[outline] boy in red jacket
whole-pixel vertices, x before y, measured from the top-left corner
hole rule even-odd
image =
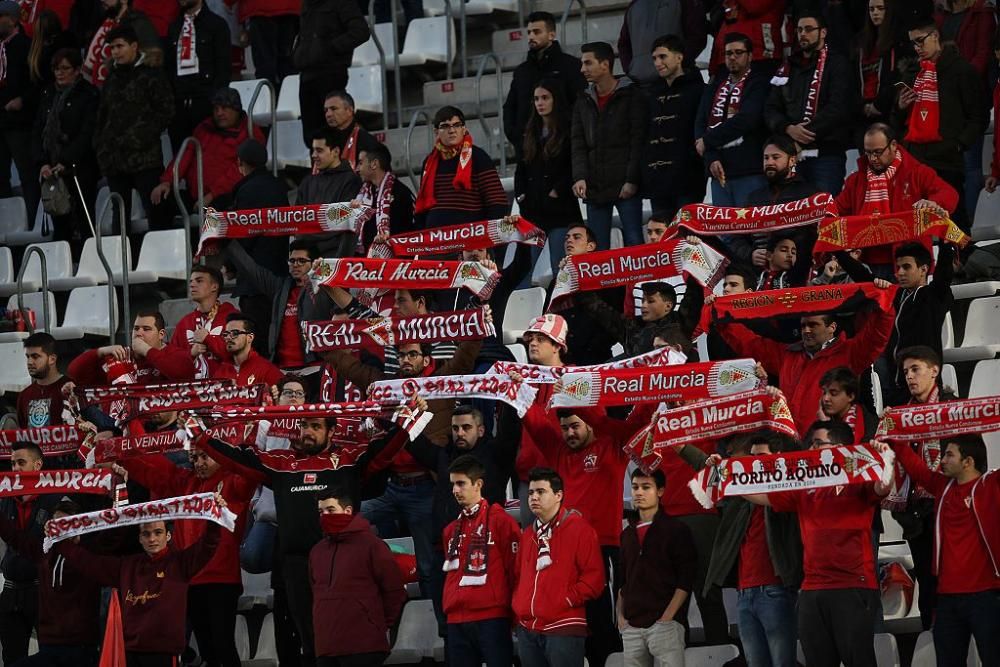
[[[936,616],[932,632],[940,665],[963,664],[971,634],[974,639],[983,665],[1000,665],[1000,527],[993,513],[1000,504],[1000,474],[995,470],[987,470],[987,451],[982,435],[961,435],[941,442],[944,446],[939,472],[930,470],[922,458],[906,442],[892,445],[898,461],[916,484],[934,495],[936,514],[933,572],[938,577]],[[888,447],[879,442],[882,451]]]
[[[587,521],[576,511],[563,508],[563,479],[551,468],[535,468],[529,474],[529,504],[536,521],[522,533],[517,564],[517,583],[513,598],[513,610],[517,621],[518,651],[522,667],[583,666],[587,629],[584,602],[599,597],[605,585],[605,575],[596,533]]]
[[[175,667],[177,658],[187,645],[185,615],[180,612],[186,608],[189,583],[211,559],[219,542],[220,526],[209,520],[201,539],[182,550],[171,548],[172,530],[171,522],[153,521],[139,525],[139,540],[144,553],[119,557],[96,554],[70,540],[59,542],[53,549],[79,572],[102,585],[118,587],[121,598],[122,622],[128,667]],[[226,506],[222,496],[216,493],[215,502],[221,509]]]
[[[399,619],[406,597],[402,577],[389,549],[372,531],[371,526],[362,515],[354,513],[355,502],[346,488],[334,485],[318,495],[318,507],[323,539],[312,548],[309,555],[309,575],[312,592],[312,613],[317,667],[376,667],[382,664],[389,652],[388,631]]]
[[[448,468],[453,495],[461,508],[460,517],[444,528],[442,539],[447,551],[443,569],[446,573],[442,605],[448,619],[447,636],[449,662],[458,665],[479,665],[484,663],[489,667],[506,667],[512,664],[513,651],[510,624],[510,601],[514,585],[518,543],[521,534],[517,523],[499,504],[490,505],[482,495],[486,470],[483,464],[470,454],[455,459]]]

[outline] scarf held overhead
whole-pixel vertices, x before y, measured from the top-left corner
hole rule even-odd
[[[113,473],[109,470],[44,470],[28,472],[12,472],[0,473],[0,498],[45,494],[74,494],[78,493],[98,495],[109,495],[113,487]]]
[[[633,368],[640,368],[673,365],[686,363],[686,355],[666,346],[640,355],[602,364],[586,366],[568,367],[550,367],[531,364],[523,364],[515,362],[498,361],[487,371],[486,375],[507,375],[513,372],[518,373],[524,381],[536,384],[552,384],[557,382],[569,371],[594,371]]]
[[[83,439],[82,433],[74,425],[56,425],[51,426],[32,428],[0,430],[0,456],[9,456],[12,452],[12,445],[17,442],[29,442],[39,446],[45,456],[53,456],[75,453]]]
[[[490,248],[511,243],[518,243],[538,247],[545,245],[546,234],[525,218],[518,216],[509,217],[423,230],[391,237],[384,242],[389,246],[393,255],[399,257],[421,255],[432,255]]]
[[[828,313],[843,309],[852,309],[867,301],[874,301],[880,309],[887,311],[893,309],[892,302],[898,287],[893,285],[885,289],[878,288],[872,283],[853,283],[841,285],[792,288],[737,294],[719,297],[710,305],[706,305],[702,315],[701,330],[708,331],[709,316],[716,322],[727,322],[770,319],[785,316],[798,317],[809,314]]]
[[[251,386],[203,387],[199,386],[183,387],[149,396],[142,396],[128,399],[131,415],[141,415],[208,407],[252,405],[260,405],[271,400],[266,384],[256,384]]]
[[[980,398],[921,404],[887,408],[881,421],[876,435],[878,439],[890,442],[909,442],[941,439],[964,434],[983,433],[1000,430],[1000,396],[989,396]]]
[[[894,213],[837,217],[822,222],[817,228],[818,238],[813,249],[813,254],[818,257],[822,253],[894,244],[936,236],[963,249],[972,240],[947,217],[927,207]]]
[[[710,509],[724,497],[802,490],[878,482],[888,485],[891,481],[894,456],[890,450],[883,454],[870,445],[854,445],[757,456],[746,456],[724,459],[719,465],[704,468],[688,485],[696,499],[705,507]]]
[[[495,335],[494,325],[486,320],[484,308],[472,310],[442,312],[406,317],[390,317],[353,320],[329,321],[311,321],[301,324],[307,352],[317,353],[331,350],[354,349],[367,346],[380,348],[415,343],[479,340]]]
[[[197,255],[201,255],[206,242],[221,239],[236,239],[269,236],[305,235],[338,232],[356,232],[363,215],[368,214],[368,207],[352,205],[348,202],[248,209],[233,211],[219,211],[213,208],[206,208]]]
[[[50,520],[46,525],[46,535],[43,546],[46,553],[58,542],[91,533],[119,527],[131,526],[152,521],[169,521],[198,519],[212,521],[232,532],[235,528],[236,515],[226,507],[222,507],[217,504],[213,493],[202,493],[146,502],[115,509],[107,509]]]
[[[689,232],[694,234],[711,236],[759,233],[771,233],[819,223],[827,217],[836,215],[837,211],[833,197],[826,193],[818,193],[813,196],[785,203],[743,207],[725,207],[706,204],[691,204],[683,206],[674,217],[663,239],[671,238]]]
[[[722,276],[727,260],[719,253],[705,244],[692,244],[682,240],[669,240],[661,243],[641,245],[568,257],[557,275],[549,309],[560,309],[566,305],[557,303],[578,292],[620,287],[630,287],[636,283],[680,276],[686,274],[702,285],[710,288],[714,286]]]
[[[370,400],[380,403],[385,402],[399,402],[417,393],[427,400],[469,398],[501,401],[515,408],[521,418],[534,401],[538,390],[526,382],[516,382],[509,378],[497,375],[456,375],[454,376],[431,376],[379,381],[370,385],[368,392]]]
[[[755,375],[755,361],[751,359],[738,359],[718,362],[707,362],[664,367],[604,370],[573,370],[563,375],[561,390],[552,394],[548,407],[620,406],[662,401],[699,400],[730,395],[758,388],[763,381]]]
[[[314,291],[318,291],[322,285],[345,288],[409,289],[419,285],[421,289],[431,290],[466,289],[482,299],[488,299],[499,282],[500,273],[476,262],[357,258],[345,259],[322,259],[310,273]]]
[[[424,172],[421,178],[420,185],[414,207],[414,214],[421,214],[434,208],[436,204],[435,187],[437,173],[441,159],[448,159],[457,155],[458,162],[452,184],[455,189],[468,191],[472,189],[472,153],[473,141],[470,133],[466,132],[457,150],[447,150],[440,141],[436,142],[424,165]]]

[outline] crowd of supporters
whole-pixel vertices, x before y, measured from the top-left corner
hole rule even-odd
[[[696,600],[706,645],[737,643],[748,666],[795,666],[799,643],[808,666],[876,666],[873,637],[883,625],[878,544],[883,510],[891,510],[910,547],[922,626],[933,631],[938,665],[964,665],[971,637],[984,665],[1000,665],[1000,531],[992,514],[1000,495],[981,432],[906,443],[878,439],[876,407],[917,407],[956,400],[942,380],[942,327],[953,306],[952,284],[1000,277],[1000,248],[969,240],[980,190],[994,191],[1000,166],[982,162],[1000,55],[996,8],[988,1],[635,0],[627,7],[618,44],[587,42],[576,57],[560,47],[552,14],[527,16],[528,57],[515,71],[504,106],[504,131],[517,156],[512,207],[490,154],[474,144],[462,109],[446,105],[432,116],[435,139],[415,194],[392,171],[390,151],[360,124],[345,84],[352,51],[370,36],[362,9],[351,0],[250,1],[5,0],[0,8],[0,196],[9,196],[12,163],[30,212],[68,192],[53,227],[78,258],[101,179],[130,206],[135,188],[153,230],[177,226],[174,181],[196,182],[194,160],[163,162],[161,134],[176,148],[190,135],[202,143],[208,215],[340,203],[345,211],[362,211],[354,230],[212,239],[189,275],[191,311],[170,328],[158,308],[138,311],[123,345],[94,346],[68,360],[51,335],[37,331],[23,341],[31,384],[15,398],[22,438],[4,438],[15,474],[102,466],[126,487],[128,504],[206,493],[233,525],[182,517],[100,532],[41,546],[54,521],[110,507],[110,498],[1,490],[0,645],[4,665],[97,665],[174,666],[181,655],[209,666],[241,664],[234,639],[242,571],[270,572],[280,665],[380,665],[386,658],[410,588],[431,600],[448,665],[601,666],[616,652],[630,665],[683,665]],[[786,406],[794,434],[767,428],[660,448],[658,465],[635,464],[633,443],[662,412],[686,404],[645,399],[631,406],[550,407],[568,386],[538,378],[659,351],[687,365],[749,358],[766,394]],[[509,297],[547,267],[554,276],[545,309],[517,339],[527,361],[498,375],[533,390],[529,401],[414,396],[364,424],[317,411],[280,428],[278,419],[258,422],[251,438],[211,430],[212,410],[137,410],[82,396],[94,387],[226,385],[263,391],[274,405],[361,404],[387,381],[455,376],[493,377],[516,357],[501,338]],[[488,290],[432,289],[421,283],[376,292],[316,278],[331,260],[382,259],[393,236],[482,222],[543,231],[549,243],[478,246],[436,257],[494,277]],[[709,509],[688,486],[726,460],[867,445],[872,455],[895,454],[895,480],[729,497]],[[297,71],[311,172],[272,176],[261,129],[249,129],[239,94],[228,86],[247,43],[259,76],[276,82]],[[557,296],[575,262],[609,249],[620,226],[624,257],[655,245],[723,259],[716,280],[655,281]],[[705,198],[745,220],[826,194],[825,216],[867,217],[857,247],[817,253],[822,220],[769,232],[712,234],[678,230]],[[305,334],[309,323],[401,320],[476,311],[488,330],[477,336],[449,336],[318,349]],[[867,296],[819,313],[808,309],[745,321],[715,316],[719,300],[809,287],[852,285]],[[48,450],[37,434],[64,427],[89,443],[119,442],[114,462]],[[101,622],[110,586],[121,603],[122,662],[111,664]],[[412,573],[378,538],[413,537]],[[904,238],[879,231],[887,216],[916,219]],[[707,78],[694,66],[711,33],[715,36]],[[148,435],[151,453],[124,455],[120,448]],[[948,221],[955,232],[925,234],[926,220]],[[738,589],[736,616],[727,615],[722,590]],[[420,1],[402,3],[408,19],[421,15]],[[848,176],[847,153],[861,156]],[[873,375],[882,403],[870,400]]]

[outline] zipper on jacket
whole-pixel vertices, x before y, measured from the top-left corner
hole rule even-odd
[[[975,506],[975,491],[982,479],[981,476],[974,485],[971,491],[971,504],[975,520],[985,547],[987,553],[990,557],[994,572],[994,576],[1000,578],[1000,570],[995,557],[991,550],[981,523],[978,512]]]

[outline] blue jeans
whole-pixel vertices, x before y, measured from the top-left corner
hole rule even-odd
[[[796,667],[796,643],[797,637],[795,608],[796,594],[794,590],[778,585],[770,585],[739,590],[737,607],[739,633],[748,667]]]
[[[98,651],[96,646],[63,645],[49,645],[41,644],[37,653],[15,663],[15,667],[93,667],[97,665]]]
[[[433,546],[434,538],[432,526],[434,481],[428,477],[410,486],[401,486],[391,480],[387,483],[385,491],[380,497],[363,501],[360,510],[367,521],[374,525],[388,521],[404,520],[408,527],[413,538],[417,570],[422,596],[429,597],[431,589],[431,575],[435,558]]]
[[[509,619],[505,617],[462,623],[448,623],[447,628],[447,639],[449,664],[457,666],[468,665],[480,665],[484,663],[489,667],[508,667],[512,664],[513,646]]]
[[[252,574],[262,574],[273,570],[273,557],[277,532],[277,525],[262,521],[255,521],[250,513],[244,539],[240,547],[240,562],[243,569]]]
[[[725,187],[716,179],[711,179],[712,204],[718,206],[727,206],[734,207],[746,205],[751,193],[767,185],[767,181],[763,174],[727,179]]]
[[[821,192],[827,192],[833,196],[837,195],[841,192],[846,174],[846,156],[843,152],[836,155],[829,156],[811,157],[798,163],[797,169],[802,178],[813,185]]]
[[[938,667],[965,666],[970,636],[974,637],[982,665],[1000,665],[1000,588],[989,591],[966,594],[939,594],[933,631]]]
[[[612,225],[613,210],[617,209],[621,223],[624,246],[640,245],[645,241],[642,226],[642,198],[637,195],[627,199],[619,199],[611,203],[587,203],[587,225],[594,233],[598,242],[598,250],[605,250],[610,249],[610,237]]]
[[[518,652],[522,667],[582,667],[584,662],[585,646],[585,638],[581,636],[546,635],[530,631],[521,626],[517,626]]]

